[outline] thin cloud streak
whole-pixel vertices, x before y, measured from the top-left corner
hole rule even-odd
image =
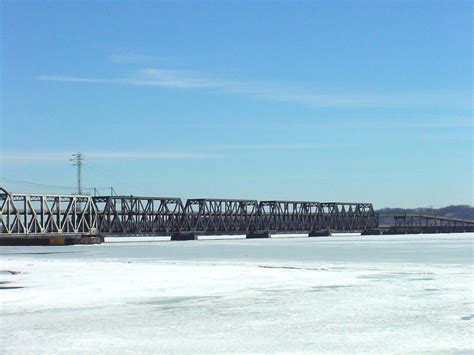
[[[159,151],[151,152],[114,152],[110,151],[98,152],[82,152],[85,158],[98,159],[192,159],[212,159],[226,157],[220,153],[230,151],[256,151],[295,150],[307,150],[332,147],[327,144],[295,143],[285,143],[283,144],[264,144],[220,145],[199,147],[200,153],[186,152],[163,152]],[[2,154],[0,160],[11,162],[58,161],[66,161],[70,160],[75,152],[8,152]]]
[[[114,84],[127,83],[120,79],[109,79],[93,78],[83,77],[67,76],[45,75],[41,75],[37,77],[37,80],[44,81],[66,82],[73,83],[89,83],[110,84]]]
[[[113,54],[109,56],[109,60],[114,63],[123,64],[135,64],[147,62],[153,60],[154,58],[150,56],[131,53],[122,53],[118,54]]]
[[[318,117],[306,122],[295,120],[280,121],[270,120],[259,120],[246,117],[242,119],[236,119],[230,122],[220,120],[200,122],[192,121],[162,123],[160,127],[167,128],[182,128],[187,129],[200,128],[249,130],[253,131],[258,130],[274,130],[278,131],[297,130],[306,130],[337,129],[342,131],[357,128],[380,129],[474,129],[474,120],[470,117],[425,118],[427,117],[412,118],[408,117],[392,117],[381,119],[375,119],[372,117],[341,118],[333,117]]]
[[[213,156],[208,154],[204,154],[184,152],[83,152],[85,158],[102,159],[201,159],[212,158]],[[11,152],[2,154],[1,159],[9,161],[66,161],[72,157],[73,152],[45,152],[41,153],[35,152],[36,153],[24,152]]]
[[[124,159],[128,158],[139,159],[197,159],[208,158],[212,156],[196,153],[180,152],[93,152],[87,153],[86,151],[85,155],[92,158],[101,159]]]
[[[200,150],[207,151],[264,151],[287,150],[305,150],[331,147],[331,144],[323,144],[301,143],[283,143],[281,144],[253,144],[243,145],[221,145],[206,147],[204,147]]]
[[[119,52],[117,53],[113,53],[106,58],[111,62],[118,64],[142,64],[151,63],[166,62],[175,61],[175,58],[171,57],[156,56],[150,55],[139,54],[131,52]]]
[[[74,76],[46,75],[37,76],[37,80],[90,84],[126,85],[131,86],[147,86],[181,90],[204,90],[228,93],[241,94],[267,100],[293,103],[313,107],[338,107],[342,108],[371,107],[377,108],[386,107],[451,106],[462,106],[471,107],[470,95],[465,93],[391,93],[387,94],[373,93],[335,93],[315,92],[297,85],[279,85],[272,83],[268,83],[245,81],[238,81],[214,78],[195,71],[148,68],[132,73],[129,77],[115,78],[81,77]]]

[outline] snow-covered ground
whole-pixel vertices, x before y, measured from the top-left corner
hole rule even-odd
[[[421,353],[461,353],[474,351],[474,323],[473,234],[440,235],[309,238],[288,238],[257,240],[211,240],[180,242],[161,241],[141,242],[117,242],[94,246],[42,247],[1,247],[0,282],[0,352],[63,353],[184,352],[276,352]]]

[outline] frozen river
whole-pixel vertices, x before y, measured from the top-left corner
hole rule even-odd
[[[266,239],[262,240],[217,240],[178,242],[161,241],[108,243],[95,246],[31,247],[1,247],[0,283],[0,352],[62,353],[81,352],[119,353],[128,352],[278,352],[421,353],[471,353],[474,349],[474,323],[473,234],[436,235]]]

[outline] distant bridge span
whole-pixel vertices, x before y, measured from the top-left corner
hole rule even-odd
[[[393,215],[394,221],[394,225],[389,227],[385,234],[402,234],[407,233],[411,234],[424,233],[439,233],[470,232],[474,232],[474,221],[470,220],[461,219],[421,214],[399,214]]]

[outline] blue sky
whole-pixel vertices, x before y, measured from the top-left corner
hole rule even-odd
[[[473,203],[472,37],[472,6],[470,2],[309,1],[305,2],[236,1],[222,2],[24,2],[2,1],[1,12],[1,185],[13,191],[73,192],[76,172],[69,159],[74,151],[85,153],[84,180],[85,187],[113,186],[119,193],[165,196],[356,201],[374,202],[376,207],[410,207]],[[59,188],[13,183],[11,179],[65,187]]]

